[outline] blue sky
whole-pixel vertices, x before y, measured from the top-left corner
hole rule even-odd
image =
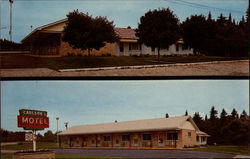
[[[14,0],[13,9],[13,41],[20,42],[31,30],[30,28],[31,24],[34,28],[65,18],[67,13],[76,9],[82,12],[95,16],[106,16],[110,21],[114,21],[114,24],[118,27],[125,27],[129,26],[136,28],[138,24],[140,17],[144,15],[149,9],[165,8],[169,7],[177,16],[182,21],[191,15],[198,14],[202,14],[207,15],[211,10],[213,18],[217,18],[221,12],[226,16],[231,12],[233,16],[238,22],[245,13],[248,6],[248,0]],[[8,0],[1,0],[2,7],[1,13],[2,27],[7,27],[7,29],[2,29],[2,38],[9,39],[8,31],[9,23],[9,4]]]
[[[219,115],[223,107],[230,114],[235,107],[239,114],[245,109],[248,113],[249,103],[249,80],[168,80],[116,81],[110,81],[1,81],[1,124],[2,128],[14,131],[21,131],[23,128],[17,128],[16,116],[18,115],[18,110],[24,108],[48,111],[48,115],[50,119],[50,130],[56,132],[56,117],[60,117],[59,124],[59,130],[65,130],[64,122],[69,122],[69,126],[109,122],[143,119],[158,118],[165,117],[165,112],[172,116],[184,115],[186,109],[191,116],[195,112],[199,112],[203,117],[209,113],[211,106],[215,106],[219,113]]]

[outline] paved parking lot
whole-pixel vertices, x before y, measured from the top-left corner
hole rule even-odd
[[[235,156],[235,155],[219,153],[207,152],[200,151],[186,150],[115,150],[109,149],[111,150],[105,149],[107,150],[99,149],[54,149],[57,155],[58,154],[80,154],[84,155],[103,156],[117,157],[132,158],[231,158]]]

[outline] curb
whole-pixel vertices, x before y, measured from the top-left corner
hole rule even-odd
[[[125,69],[137,69],[148,68],[163,67],[180,66],[198,65],[203,64],[210,64],[223,63],[240,62],[249,62],[249,60],[232,60],[230,61],[220,61],[204,62],[188,63],[182,63],[168,64],[152,65],[146,65],[130,66],[125,66],[109,67],[104,67],[90,68],[86,68],[70,69],[60,69],[59,72],[71,72],[88,71],[93,71],[108,70]]]

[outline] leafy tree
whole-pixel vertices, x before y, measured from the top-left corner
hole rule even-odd
[[[44,134],[44,139],[42,140],[49,142],[55,142],[56,140],[56,134],[52,134],[54,133],[50,130],[49,130],[45,133]]]
[[[173,13],[168,7],[167,9],[163,9],[153,10],[154,11],[149,10],[145,15],[140,18],[140,22],[138,26],[138,29],[136,29],[136,34],[139,38],[139,41],[147,46],[154,48],[157,48],[158,52],[158,60],[159,62],[160,53],[160,49],[164,49],[169,48],[170,45],[175,43],[180,37],[179,19]]]
[[[105,43],[114,43],[117,38],[117,36],[114,30],[114,27],[113,22],[109,22],[106,18],[107,17],[99,17],[93,18],[90,16],[81,12],[78,12],[78,10],[74,10],[76,11],[71,12],[67,15],[68,19],[68,21],[64,29],[64,32],[62,40],[66,42],[68,42],[71,47],[83,50],[88,50],[88,55],[90,55],[90,50],[94,49],[98,50],[104,46],[105,46]]]

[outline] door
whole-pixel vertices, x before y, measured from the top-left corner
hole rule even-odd
[[[158,145],[159,147],[163,147],[164,145],[164,140],[165,138],[164,133],[158,133]]]

